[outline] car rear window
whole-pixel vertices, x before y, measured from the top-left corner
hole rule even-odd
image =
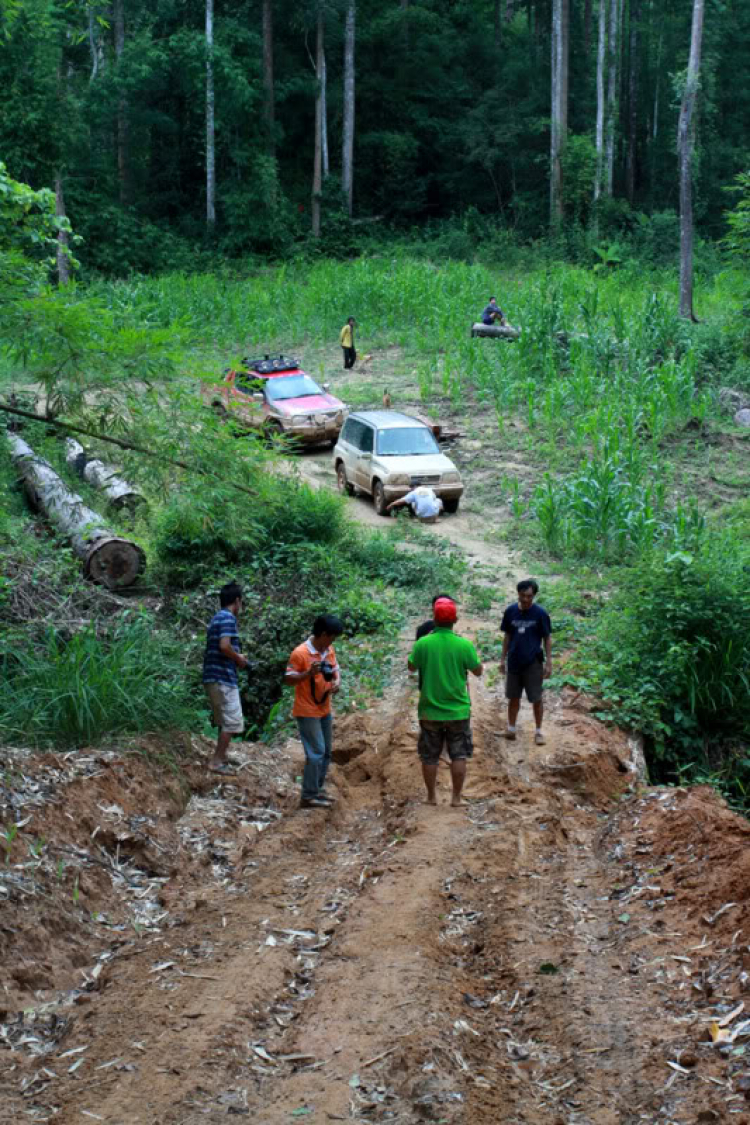
[[[379,430],[378,435],[377,451],[379,455],[414,456],[434,454],[441,452],[431,431],[426,426],[416,426]]]

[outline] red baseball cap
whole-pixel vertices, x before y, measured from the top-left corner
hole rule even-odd
[[[455,602],[451,599],[446,597],[442,597],[437,599],[434,604],[433,611],[434,621],[439,624],[451,624],[456,622],[457,618],[457,608]]]

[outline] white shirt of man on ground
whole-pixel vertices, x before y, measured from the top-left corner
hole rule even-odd
[[[443,502],[430,487],[421,486],[408,493],[402,498],[393,502],[388,506],[388,510],[398,506],[409,505],[417,518],[424,521],[435,521],[443,509]]]

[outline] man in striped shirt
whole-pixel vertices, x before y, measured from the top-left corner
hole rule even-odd
[[[222,587],[219,593],[220,611],[214,615],[208,626],[203,666],[203,682],[213,709],[213,722],[219,729],[215,752],[208,766],[213,772],[224,773],[230,772],[227,756],[228,748],[233,734],[241,734],[244,729],[244,720],[238,687],[237,668],[247,668],[247,658],[240,653],[237,618],[242,606],[242,590],[236,582],[230,582]]]

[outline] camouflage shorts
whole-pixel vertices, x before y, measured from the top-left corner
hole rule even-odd
[[[418,743],[418,751],[421,761],[427,764],[437,764],[445,745],[451,761],[471,759],[473,752],[473,743],[469,719],[440,721],[420,719],[420,733]]]

